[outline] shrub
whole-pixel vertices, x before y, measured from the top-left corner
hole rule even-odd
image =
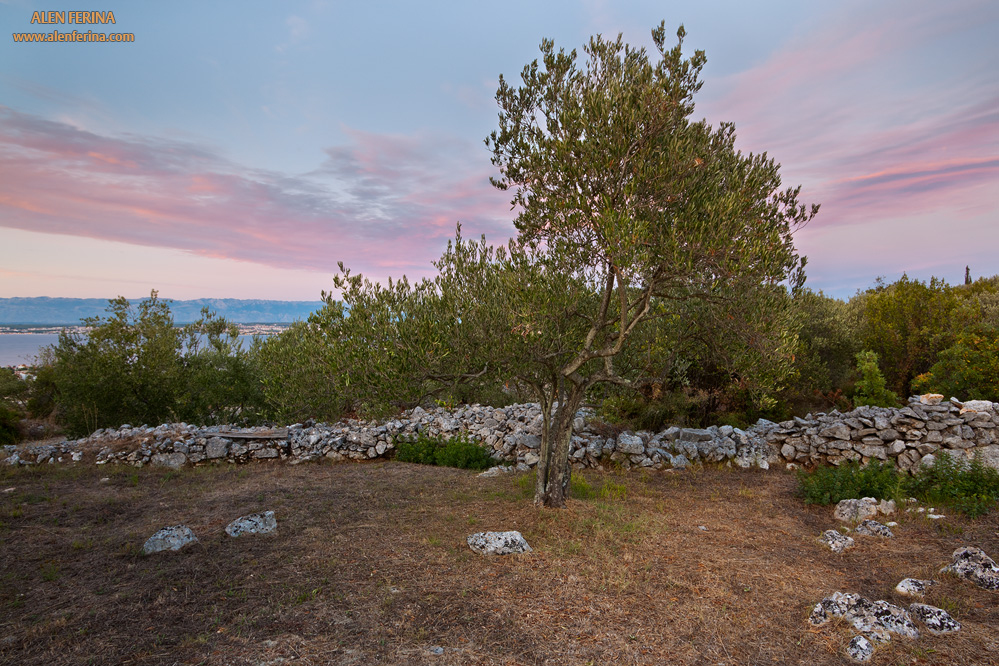
[[[463,433],[448,440],[433,438],[421,433],[414,439],[397,438],[396,443],[396,459],[405,462],[478,470],[486,469],[494,465],[496,461],[491,456],[489,450],[479,444]]]
[[[879,368],[877,354],[871,351],[862,351],[856,355],[858,370],[862,378],[856,382],[853,402],[856,407],[867,405],[886,407],[894,407],[899,405],[899,398],[895,393],[887,389],[885,379]]]
[[[970,400],[977,399],[999,401],[999,330],[981,327],[958,335],[954,345],[941,352],[937,361],[928,372],[918,376],[913,382],[913,389],[920,392],[934,392]]]
[[[175,420],[205,423],[253,422],[261,411],[263,398],[256,369],[250,354],[241,350],[236,326],[204,310],[199,321],[182,329],[175,327],[169,305],[152,292],[149,299],[141,301],[135,309],[125,297],[109,301],[106,317],[85,318],[82,323],[90,329],[88,333],[63,331],[39,374],[38,385],[52,386],[61,417],[72,434],[81,436],[101,427],[115,427],[127,422],[154,424]],[[52,394],[48,391],[39,391],[40,399]],[[46,408],[43,399],[37,406],[39,412]]]
[[[834,504],[844,499],[871,497],[878,499],[899,499],[903,497],[905,480],[901,473],[897,471],[892,462],[872,461],[864,467],[854,461],[840,466],[827,466],[819,467],[810,472],[800,472],[798,476],[800,491],[806,503],[824,505]]]
[[[799,472],[799,489],[806,503],[825,505],[833,504],[845,499],[872,497],[879,499],[899,499],[910,496],[929,504],[943,505],[972,517],[985,514],[994,509],[999,501],[999,471],[985,465],[978,459],[967,462],[953,458],[945,452],[939,454],[933,467],[921,467],[913,477],[907,478],[889,462],[873,461],[866,466],[851,463],[837,467],[820,467],[811,472]]]
[[[927,503],[945,505],[972,517],[985,514],[994,509],[999,498],[999,471],[986,466],[977,458],[967,462],[956,459],[944,452],[937,455],[935,463],[932,467],[922,467],[916,475],[908,482],[908,493]]]
[[[20,416],[16,411],[0,403],[0,445],[14,444],[21,440],[22,436],[20,428]]]
[[[432,465],[436,465],[436,451],[439,445],[439,441],[428,437],[421,432],[415,439],[397,438],[396,443],[396,459],[400,461],[419,464]]]
[[[493,466],[495,462],[486,448],[462,434],[446,441],[443,446],[438,448],[436,452],[436,465],[465,469],[482,470]]]

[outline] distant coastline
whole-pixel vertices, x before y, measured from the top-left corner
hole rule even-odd
[[[89,327],[77,325],[48,325],[42,326],[23,324],[8,325],[0,324],[0,335],[57,335],[65,329],[75,332],[84,333],[89,332]],[[246,324],[236,324],[240,336],[267,335],[279,334],[288,328],[291,324],[281,323],[250,323]]]
[[[309,315],[324,306],[323,301],[289,301],[246,299],[208,299],[182,300],[161,299],[168,304],[176,324],[181,325],[197,321],[205,307],[232,322],[242,326],[257,325],[288,324],[307,319]],[[0,298],[0,327],[4,327],[6,334],[23,332],[26,326],[57,333],[63,327],[80,325],[84,318],[105,316],[109,299],[88,299],[41,297],[16,297],[12,298]],[[129,299],[134,308],[145,298]]]

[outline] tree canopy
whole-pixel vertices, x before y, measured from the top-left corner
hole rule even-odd
[[[671,329],[657,325],[697,314],[717,321],[719,332],[735,331],[742,344],[736,362],[748,363],[754,356],[779,354],[793,342],[780,323],[788,309],[788,290],[802,286],[804,261],[794,250],[791,232],[818,212],[797,202],[800,188],[782,189],[778,163],[764,155],[744,154],[735,148],[735,126],[691,120],[705,57],[700,50],[687,59],[683,54],[684,28],[679,28],[675,45],[667,48],[665,23],[651,33],[659,57],[651,60],[645,50],[595,36],[584,49],[584,59],[543,40],[541,60],[526,65],[516,88],[501,77],[498,91],[499,127],[486,140],[500,173],[493,185],[512,192],[518,238],[510,244],[512,257],[522,258],[519,272],[531,267],[545,285],[520,302],[521,327],[546,343],[562,341],[557,351],[534,355],[548,371],[532,384],[546,414],[554,407],[551,423],[546,421],[535,501],[560,507],[569,479],[568,454],[573,418],[587,390],[599,381],[631,385],[663,355],[622,354],[637,339],[650,348],[668,348],[674,341],[662,335]],[[565,304],[556,302],[570,282],[580,296]],[[542,323],[554,313],[567,324],[546,331]],[[618,357],[629,359],[627,370],[614,362]]]
[[[683,27],[669,49],[664,24],[652,32],[658,56],[595,36],[584,49],[584,58],[542,42],[542,59],[525,66],[518,87],[501,78],[498,92],[499,128],[485,140],[499,173],[493,185],[511,193],[518,233],[503,248],[464,239],[459,232],[436,265],[439,274],[412,285],[404,278],[381,287],[343,268],[333,281],[344,303],[332,301],[309,322],[312,332],[334,350],[340,384],[373,405],[394,400],[397,407],[416,403],[444,387],[469,382],[509,382],[531,391],[542,407],[543,423],[535,500],[548,506],[563,506],[570,477],[568,455],[574,417],[589,389],[602,382],[637,387],[654,376],[672,373],[671,352],[692,332],[724,350],[718,362],[749,386],[779,384],[788,372],[795,342],[790,292],[802,284],[804,260],[794,250],[791,233],[818,210],[798,204],[798,188],[781,189],[779,165],[765,155],[743,154],[735,148],[735,127],[690,120],[705,55],[682,56]]]

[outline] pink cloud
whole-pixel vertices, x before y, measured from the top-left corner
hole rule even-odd
[[[710,117],[736,121],[741,146],[757,152],[766,150],[782,163],[786,181],[803,184],[803,198],[822,204],[822,212],[810,226],[851,225],[936,210],[949,217],[957,201],[968,214],[995,209],[999,196],[999,97],[991,82],[994,74],[971,63],[956,72],[940,52],[960,62],[961,54],[954,55],[973,30],[999,16],[990,4],[973,0],[960,6],[926,4],[840,5],[818,27],[797,36],[760,66],[721,81],[723,91],[705,104]]]
[[[230,258],[278,267],[334,272],[338,260],[357,271],[383,278],[386,268],[409,271],[410,277],[428,274],[459,219],[468,234],[487,233],[493,242],[504,242],[513,230],[506,195],[489,186],[490,164],[485,150],[444,136],[396,136],[351,132],[351,144],[327,149],[327,160],[311,173],[293,175],[250,169],[230,162],[202,146],[133,135],[104,136],[0,107],[0,226],[184,250],[202,256]]]

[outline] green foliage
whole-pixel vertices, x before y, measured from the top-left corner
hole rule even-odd
[[[516,237],[500,248],[456,238],[436,264],[437,276],[411,285],[406,278],[377,285],[341,267],[333,282],[342,303],[325,294],[326,306],[298,331],[296,344],[275,343],[273,358],[303,358],[303,350],[320,350],[305,362],[310,385],[350,401],[348,409],[373,415],[419,404],[438,396],[456,397],[461,386],[485,393],[509,381],[532,391],[548,418],[542,434],[543,455],[537,501],[560,507],[570,483],[568,453],[574,414],[591,388],[603,382],[635,385],[653,379],[673,387],[690,370],[708,366],[723,389],[733,383],[760,405],[770,403],[790,372],[795,339],[793,306],[787,289],[802,286],[804,260],[795,253],[791,232],[818,211],[798,203],[799,188],[782,188],[778,163],[766,156],[736,151],[734,126],[725,122],[716,128],[691,120],[705,54],[683,55],[681,26],[675,45],[667,46],[665,25],[652,31],[656,54],[594,36],[581,59],[543,40],[541,60],[525,66],[520,87],[501,79],[497,95],[500,128],[486,139],[499,174],[493,181],[519,208]],[[267,396],[279,398],[282,411],[308,408],[308,393],[289,393],[281,364],[270,360],[266,344],[262,360]]]
[[[938,359],[929,372],[919,376],[913,382],[914,391],[940,393],[946,396],[955,396],[965,400],[982,400],[999,401],[999,329],[980,326],[958,335],[953,345],[940,353]]]
[[[687,412],[688,404],[682,392],[669,392],[654,402],[647,401],[641,394],[632,393],[609,396],[600,403],[598,414],[600,420],[634,430],[643,430],[658,431],[670,424],[687,424]]]
[[[453,467],[463,469],[483,470],[493,466],[497,463],[491,456],[489,450],[470,438],[467,434],[463,433],[449,439],[433,438],[421,433],[415,438],[398,438],[395,443],[397,452],[396,459],[400,461],[421,464]]]
[[[913,477],[908,486],[908,493],[927,503],[945,505],[972,517],[982,515],[995,509],[999,498],[999,471],[985,465],[977,458],[970,461],[959,461],[946,452],[941,452],[936,457],[935,463],[930,467],[921,467],[918,473]]]
[[[626,485],[617,483],[606,478],[598,488],[594,488],[583,476],[573,473],[570,479],[570,496],[577,499],[584,500],[589,500],[598,498],[602,500],[624,500],[627,496],[627,489]]]
[[[910,478],[896,469],[891,461],[873,461],[862,467],[856,463],[818,468],[811,472],[803,471],[798,474],[799,490],[806,503],[825,505],[834,504],[844,499],[867,497],[898,500],[911,496],[925,503],[947,506],[974,518],[994,510],[999,499],[999,471],[985,465],[977,459],[967,462],[957,460],[945,452],[936,455],[936,461],[932,467],[922,467]]]
[[[625,484],[620,484],[606,479],[598,492],[600,499],[624,500],[627,496],[627,488]]]
[[[185,419],[196,423],[219,423],[256,422],[262,414],[265,399],[254,350],[242,349],[238,327],[204,307],[200,320],[182,329],[184,352],[181,358],[184,390],[177,412]]]
[[[831,407],[850,407],[843,404],[836,405],[837,391],[842,391],[849,387],[854,369],[854,357],[859,350],[855,328],[849,314],[849,308],[844,302],[804,288],[794,296],[794,304],[801,324],[794,356],[795,377],[780,398],[786,402],[796,411],[806,412],[814,408],[826,410]]]
[[[436,465],[436,453],[441,444],[440,440],[432,439],[421,432],[416,438],[397,438],[395,442],[396,450],[396,459],[402,462],[429,465]]]
[[[577,499],[584,500],[592,499],[596,494],[591,484],[585,478],[578,474],[572,473],[570,479],[570,496]]]
[[[887,285],[882,281],[855,300],[859,321],[860,339],[864,348],[875,352],[884,365],[888,388],[900,395],[909,394],[911,381],[918,375],[928,371],[940,352],[951,345],[955,334],[974,321],[976,315],[943,280],[932,278],[927,284],[903,275],[897,282]]]
[[[894,392],[887,390],[885,379],[879,368],[877,354],[867,350],[857,353],[857,364],[861,379],[856,382],[853,402],[855,406],[870,405],[885,407],[897,407],[900,402],[898,397]]]
[[[175,420],[209,423],[253,422],[257,417],[262,401],[250,355],[240,349],[235,326],[205,311],[200,321],[182,329],[174,327],[169,307],[154,291],[134,309],[125,297],[109,301],[108,316],[88,318],[82,322],[90,329],[86,334],[63,330],[56,346],[50,351],[51,363],[39,372],[54,386],[59,413],[71,434],[81,435],[102,427],[115,427],[127,422],[152,424]]]
[[[838,503],[840,500],[867,497],[898,500],[905,496],[905,478],[895,467],[892,461],[873,461],[862,467],[856,461],[838,466],[821,466],[812,471],[803,471],[798,473],[799,489],[806,503],[825,505]]]
[[[462,434],[450,439],[437,451],[436,460],[437,465],[465,469],[482,470],[493,466],[496,461],[492,458],[488,449]]]
[[[26,410],[26,405],[29,393],[29,387],[27,383],[19,378],[11,368],[0,368],[0,445],[17,443],[22,437],[20,426],[20,421]]]
[[[20,416],[18,412],[4,404],[0,403],[0,445],[11,444],[17,443],[22,438],[20,427]]]

